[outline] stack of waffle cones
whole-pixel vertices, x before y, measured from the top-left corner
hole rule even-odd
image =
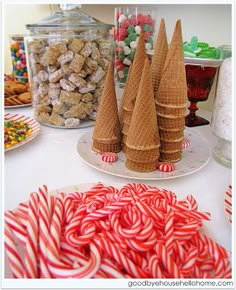
[[[132,66],[132,70],[130,72],[129,78],[126,85],[126,94],[123,99],[123,113],[122,119],[123,117],[122,132],[122,148],[125,153],[126,151],[126,142],[130,124],[132,116],[138,91],[139,86],[146,57],[146,53],[144,36],[142,32],[139,37],[138,43],[135,54]]]
[[[125,113],[124,110],[124,106],[125,102],[128,97],[129,91],[128,92],[130,79],[132,68],[132,64],[131,62],[129,69],[129,71],[125,85],[122,97],[119,108],[119,118],[121,127],[122,135],[122,149],[124,153],[126,148],[125,143],[127,138],[128,130],[129,126],[131,121],[132,113],[127,111]],[[124,122],[125,119],[125,124]]]
[[[106,152],[111,152],[118,153],[121,149],[121,135],[120,124],[119,120],[117,103],[115,90],[114,79],[114,72],[113,65],[114,64],[110,63],[108,69],[100,104],[93,133],[93,140],[92,149],[97,152],[101,153]]]
[[[154,95],[155,99],[157,98],[157,93],[164,66],[165,63],[168,50],[168,45],[166,32],[165,23],[164,19],[161,19],[161,21],[157,37],[156,42],[154,49],[154,53],[152,59],[151,65],[152,79]]]
[[[166,161],[176,162],[181,159],[182,143],[185,125],[185,115],[187,103],[187,89],[182,42],[181,23],[179,19],[176,24],[166,58],[160,81],[158,86],[156,100],[155,98],[159,133],[161,142],[160,155],[160,161]],[[164,32],[160,34],[165,38]],[[159,27],[163,29],[163,25]],[[164,56],[164,53],[160,54]]]
[[[126,161],[125,166],[131,170],[141,172],[146,172],[155,171],[159,156],[159,148],[160,146],[158,129],[157,124],[157,118],[154,99],[151,75],[151,72],[148,59],[145,57],[145,63],[144,67],[142,71],[142,75],[133,112],[130,125],[129,130],[126,141]]]

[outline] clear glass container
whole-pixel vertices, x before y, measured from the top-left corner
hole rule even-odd
[[[155,24],[156,16],[156,9],[148,9],[145,7],[139,6],[141,7],[119,7],[115,8],[115,28],[114,32],[115,46],[115,63],[116,81],[120,86],[124,86],[128,73],[130,64],[131,64],[134,58],[136,48],[141,30],[144,34],[145,44],[147,54],[153,50],[155,38],[156,30],[156,22]]]
[[[227,58],[232,57],[232,47],[229,45],[223,45],[218,48],[219,52],[220,50],[220,58],[223,59]]]
[[[19,79],[23,80],[23,79],[27,80],[28,74],[25,49],[24,39],[24,35],[18,34],[16,35],[10,35],[9,39],[10,43],[11,60],[12,64],[12,73],[13,77],[19,77]]]
[[[34,113],[35,118],[41,123],[50,126],[62,128],[81,128],[93,125],[95,119],[104,85],[108,65],[112,59],[113,49],[113,37],[111,31],[112,25],[103,23],[82,12],[79,5],[69,4],[62,4],[60,11],[34,24],[25,25],[30,32],[30,35],[24,38],[25,42],[28,64],[29,78],[32,94]]]
[[[213,133],[217,138],[217,143],[213,150],[213,156],[216,161],[227,167],[231,167],[232,159],[232,144],[231,146],[232,138],[232,109],[233,111],[232,102],[232,58],[225,58],[220,68],[219,73],[217,85],[216,96],[214,101],[214,105],[212,118],[211,123],[211,128]]]

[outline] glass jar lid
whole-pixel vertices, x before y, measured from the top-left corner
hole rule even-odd
[[[78,30],[82,29],[83,30],[87,29],[104,30],[110,30],[114,25],[104,23],[92,17],[85,13],[80,10],[81,5],[77,4],[61,4],[60,6],[61,10],[50,16],[43,19],[37,23],[29,24],[26,25],[26,28],[32,31],[44,30],[43,31],[52,29],[55,30]]]

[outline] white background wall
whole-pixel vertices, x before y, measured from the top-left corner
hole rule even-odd
[[[212,46],[219,46],[225,44],[231,45],[231,29],[232,25],[231,8],[231,4],[203,4],[199,5],[191,4],[161,4],[159,5],[142,5],[156,10],[156,19],[157,27],[161,17],[165,19],[168,41],[170,41],[174,26],[177,19],[181,19],[182,24],[183,40],[190,41],[191,37],[197,35],[200,41],[208,42]],[[24,26],[30,23],[34,23],[48,16],[56,11],[58,5],[40,4],[4,4],[3,9],[4,19],[3,17],[4,29],[4,51],[5,55],[4,59],[5,63],[4,67],[6,73],[11,73],[11,64],[9,42],[9,35],[18,33],[21,34],[28,33]],[[114,23],[114,8],[120,5],[95,4],[97,5],[92,4],[88,5],[82,5],[82,10],[100,20],[107,23]],[[209,106],[211,106],[213,98],[209,102]],[[128,6],[135,6],[133,5],[125,5]]]

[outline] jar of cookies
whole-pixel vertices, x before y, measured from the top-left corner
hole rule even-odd
[[[112,59],[113,49],[113,38],[111,30],[113,25],[103,23],[82,12],[79,5],[71,4],[61,4],[60,11],[37,23],[25,25],[31,34],[25,38],[26,52],[28,64],[28,71],[33,100],[34,116],[40,123],[51,126],[62,128],[82,128],[93,125],[95,120],[103,89],[108,65]]]

